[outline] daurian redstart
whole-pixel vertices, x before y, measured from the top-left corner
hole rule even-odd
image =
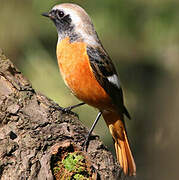
[[[57,53],[58,64],[60,69],[61,74],[66,84],[75,96],[83,102],[92,106],[98,109],[102,115],[111,133],[115,143],[115,147],[117,158],[126,175],[136,175],[136,166],[130,149],[127,135],[124,120],[124,114],[130,119],[130,115],[124,105],[121,85],[115,68],[109,56],[103,47],[100,41],[89,16],[82,8],[75,4],[66,3],[57,5],[52,8],[49,13],[45,13],[42,15],[49,17],[54,23],[57,29],[58,34]]]

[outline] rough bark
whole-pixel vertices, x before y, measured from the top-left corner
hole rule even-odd
[[[27,179],[32,180],[36,179],[41,180],[49,180],[59,178],[54,176],[53,168],[55,167],[55,161],[57,158],[60,162],[69,152],[80,152],[85,158],[85,168],[89,170],[89,179],[98,179],[107,180],[120,179],[121,175],[121,171],[120,167],[112,155],[106,148],[99,139],[99,137],[93,135],[90,139],[89,145],[86,151],[81,152],[82,150],[82,145],[88,132],[86,127],[79,122],[78,116],[73,113],[65,113],[57,109],[57,105],[51,100],[34,90],[29,82],[4,54],[0,50],[0,180],[14,180]]]

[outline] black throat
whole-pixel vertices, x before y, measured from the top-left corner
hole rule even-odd
[[[71,23],[71,17],[70,19],[69,15],[67,15],[65,16],[61,19],[59,20],[55,20],[57,19],[53,20],[53,21],[57,29],[58,35],[60,39],[64,39],[64,38],[68,37],[70,38],[70,42],[78,41],[80,38],[75,31],[75,27],[73,26],[76,26]]]

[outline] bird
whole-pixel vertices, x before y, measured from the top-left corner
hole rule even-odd
[[[62,78],[67,86],[71,91],[82,103],[74,106],[71,108],[86,104],[87,104],[99,110],[98,115],[90,131],[92,131],[101,115],[102,115],[106,123],[113,138],[114,142],[117,159],[122,168],[125,175],[132,176],[136,176],[136,166],[130,147],[124,119],[124,115],[130,119],[130,116],[124,104],[123,97],[123,93],[119,76],[112,61],[107,52],[104,48],[98,36],[91,19],[85,10],[77,4],[69,3],[56,4],[49,12],[41,14],[44,16],[52,20],[56,27],[58,36],[56,52],[58,63]]]

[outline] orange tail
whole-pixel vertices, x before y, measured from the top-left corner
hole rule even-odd
[[[105,111],[103,113],[103,117],[107,124],[115,142],[115,147],[117,159],[123,169],[125,175],[135,176],[136,174],[136,167],[129,144],[123,121],[123,115],[121,116],[117,113],[113,112]]]

